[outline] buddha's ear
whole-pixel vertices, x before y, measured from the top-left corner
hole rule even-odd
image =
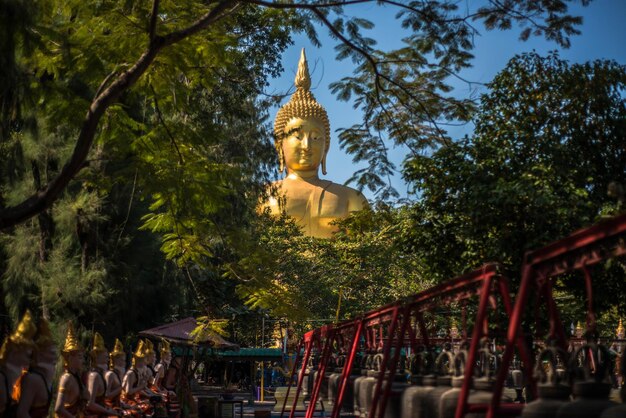
[[[285,164],[284,153],[282,147],[283,146],[279,147],[278,148],[279,166],[279,173],[283,173],[283,172],[285,168]]]
[[[328,174],[327,173],[326,168],[326,160],[327,152],[324,153],[321,163],[322,173],[324,175]]]

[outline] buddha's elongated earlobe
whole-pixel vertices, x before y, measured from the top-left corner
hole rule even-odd
[[[324,155],[321,162],[322,174],[325,175],[327,174],[326,167],[326,157],[327,153],[324,153]]]
[[[279,166],[279,173],[283,173],[283,172],[285,169],[285,164],[284,153],[282,147],[282,146],[278,148]]]

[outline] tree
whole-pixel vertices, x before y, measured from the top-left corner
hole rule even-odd
[[[316,41],[314,22],[323,25],[339,42],[339,58],[352,58],[357,66],[356,75],[334,86],[342,99],[357,96],[356,104],[365,110],[364,124],[344,131],[343,140],[352,151],[368,149],[377,144],[376,153],[356,156],[370,160],[372,168],[362,182],[377,187],[381,183],[376,174],[391,169],[381,152],[385,148],[372,133],[388,131],[393,139],[419,149],[446,138],[436,124],[439,118],[467,118],[467,103],[448,97],[445,77],[470,64],[472,39],[476,32],[471,22],[482,21],[488,29],[509,29],[513,22],[529,25],[520,36],[526,39],[532,31],[565,45],[581,19],[567,15],[567,4],[561,0],[536,0],[493,2],[471,11],[459,11],[455,3],[446,1],[397,3],[384,1],[378,4],[398,7],[402,25],[410,31],[405,48],[387,53],[374,50],[374,41],[362,35],[361,30],[372,26],[368,20],[346,18],[343,8],[352,2],[275,3],[261,0],[171,3],[154,0],[152,4],[104,2],[95,5],[84,2],[25,4],[21,8],[37,18],[25,30],[37,40],[37,46],[32,50],[22,49],[24,86],[29,86],[28,94],[34,103],[54,103],[58,108],[48,110],[50,119],[57,123],[74,127],[76,133],[73,151],[58,173],[29,196],[0,210],[0,228],[6,228],[18,224],[50,207],[69,183],[84,167],[96,137],[103,141],[107,135],[98,129],[102,116],[131,88],[145,89],[184,74],[192,82],[212,85],[221,78],[204,76],[196,69],[207,68],[229,73],[228,56],[235,52],[241,26],[235,22],[253,9],[266,19],[270,30],[304,30]],[[386,127],[391,110],[412,128],[408,131],[393,123]],[[73,107],[88,109],[83,120],[78,122],[75,112],[65,113]],[[210,37],[211,43],[204,43],[197,35],[202,32]],[[356,145],[356,138],[366,139],[364,148]],[[114,106],[108,114],[114,116]]]
[[[320,239],[304,236],[289,218],[276,219],[266,216],[260,218],[263,223],[258,229],[259,237],[250,241],[247,251],[241,251],[242,257],[233,261],[229,266],[228,276],[238,283],[238,292],[250,307],[270,310],[274,315],[287,317],[292,320],[348,318],[423,289],[433,282],[421,274],[421,264],[419,256],[403,250],[398,244],[406,233],[409,221],[408,212],[381,204],[376,211],[363,210],[340,222],[340,231],[334,239]]]
[[[271,141],[266,122],[268,101],[261,99],[268,78],[281,71],[279,58],[294,31],[306,31],[315,42],[318,28],[328,29],[338,41],[339,58],[355,60],[356,74],[333,85],[340,98],[354,97],[366,116],[362,125],[342,133],[343,144],[360,159],[369,160],[371,169],[361,174],[360,186],[382,187],[384,174],[391,168],[384,154],[386,138],[409,145],[415,151],[447,140],[438,127],[440,119],[467,119],[472,104],[449,96],[445,78],[470,63],[474,22],[481,22],[489,29],[507,29],[514,21],[564,45],[581,19],[568,16],[566,3],[560,0],[490,1],[483,8],[459,11],[453,2],[376,2],[387,7],[397,7],[409,35],[404,49],[382,52],[363,34],[372,23],[347,16],[346,10],[356,2],[268,2],[259,0],[200,2],[89,2],[48,0],[43,2],[13,1],[0,4],[3,35],[0,41],[0,119],[1,172],[0,227],[3,231],[3,286],[13,314],[32,304],[61,317],[74,316],[89,324],[113,298],[126,295],[130,301],[141,295],[128,288],[151,281],[178,284],[181,293],[171,297],[183,301],[204,293],[201,289],[247,255],[245,243],[265,232],[255,230],[254,209],[262,184],[272,173]],[[200,299],[196,304],[181,304],[180,311],[204,310],[209,305]],[[155,243],[140,227],[154,233],[166,260],[154,253]],[[388,125],[391,110],[400,123]],[[159,306],[160,296],[155,296],[153,309]]]
[[[41,222],[24,222],[3,235],[2,245],[8,264],[3,274],[3,294],[13,317],[27,307],[59,319],[70,318],[123,332],[148,326],[167,317],[197,312],[192,281],[174,263],[164,259],[172,245],[185,251],[185,228],[194,228],[195,234],[207,236],[207,241],[220,241],[221,229],[229,233],[234,222],[245,223],[245,213],[250,211],[273,155],[271,142],[263,130],[265,116],[256,96],[268,77],[280,69],[276,56],[288,42],[286,32],[277,27],[269,34],[261,29],[271,24],[272,13],[263,15],[250,8],[230,21],[235,35],[223,41],[222,48],[233,49],[226,62],[217,65],[190,54],[194,67],[186,57],[169,56],[182,70],[176,77],[152,75],[142,87],[126,94],[117,105],[110,108],[89,161],[57,201],[54,210],[47,209],[45,257],[32,249],[42,247]],[[59,174],[58,162],[66,160],[71,149],[71,139],[78,129],[72,115],[85,104],[79,94],[108,62],[106,52],[114,53],[118,39],[101,39],[100,51],[93,48],[93,34],[88,30],[67,40],[84,43],[87,53],[71,59],[74,49],[68,46],[68,62],[40,59],[47,65],[39,84],[19,87],[22,113],[11,122],[6,142],[17,150],[8,162],[20,168],[5,180],[4,196],[9,204],[23,200],[32,190],[34,178],[44,184]],[[94,17],[103,11],[77,8],[72,23],[84,19],[107,29],[117,13],[105,14],[110,21]],[[24,83],[26,69],[20,67],[18,81]],[[137,231],[142,224],[158,234]],[[164,60],[159,71],[174,65]],[[32,100],[41,102],[39,107],[27,107]],[[186,266],[189,259],[180,258],[180,266]],[[179,232],[174,239],[169,239],[171,231]],[[138,309],[137,300],[148,300]],[[204,255],[208,247],[198,247]]]
[[[626,151],[622,146],[626,128],[626,102],[622,93],[626,84],[626,67],[611,61],[598,61],[582,64],[568,64],[555,53],[545,57],[530,53],[514,57],[489,85],[490,91],[482,97],[473,136],[442,147],[429,158],[419,157],[407,162],[405,174],[423,198],[412,209],[414,234],[405,242],[422,255],[428,270],[441,279],[477,266],[486,261],[500,261],[509,268],[513,281],[518,278],[525,252],[548,244],[596,221],[603,214],[615,213],[617,204],[607,193],[610,182],[626,182]],[[605,305],[619,302],[612,296],[624,293],[623,279],[616,280],[614,265],[598,276],[596,294],[606,295],[600,302]],[[582,294],[581,281],[566,278],[562,283],[564,287]]]

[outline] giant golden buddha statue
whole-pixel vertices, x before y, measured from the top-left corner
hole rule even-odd
[[[275,145],[278,152],[281,174],[286,169],[287,175],[284,179],[274,182],[279,198],[271,197],[266,205],[275,216],[284,212],[295,220],[296,224],[301,227],[305,235],[321,238],[329,238],[338,228],[330,223],[346,217],[352,212],[358,211],[368,206],[367,199],[355,189],[318,178],[319,166],[326,175],[326,159],[330,143],[330,126],[327,112],[316,100],[310,90],[311,83],[305,54],[303,48],[295,80],[296,91],[288,103],[281,107],[276,116],[274,125]]]

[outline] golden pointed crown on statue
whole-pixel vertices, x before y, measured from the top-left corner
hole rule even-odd
[[[115,338],[115,344],[113,350],[110,354],[110,357],[115,357],[123,355],[125,356],[127,354],[124,352],[124,348],[122,343],[119,339]]]
[[[623,338],[625,334],[625,330],[622,323],[622,319],[620,318],[618,326],[616,330],[616,335],[621,339]]]
[[[280,157],[280,171],[282,172],[284,168],[284,163],[282,155],[282,141],[285,134],[284,130],[289,120],[295,117],[304,118],[314,117],[318,119],[323,123],[325,132],[325,154],[327,153],[330,145],[330,125],[327,113],[320,103],[317,102],[310,90],[311,82],[308,66],[304,49],[302,49],[301,55],[295,80],[296,91],[287,103],[281,107],[277,113],[274,124],[275,144]],[[323,174],[326,174],[324,167]]]
[[[103,337],[97,332],[95,332],[94,335],[91,353],[94,354],[103,352],[107,350],[104,343]]]
[[[31,312],[27,309],[14,332],[5,339],[0,350],[0,364],[5,362],[9,347],[19,347],[32,348],[36,345],[33,339],[37,331]]]
[[[74,351],[83,351],[83,348],[80,343],[77,337],[76,338],[76,333],[73,325],[71,321],[68,323],[65,341],[64,346],[62,351],[64,354],[68,354]]]
[[[163,356],[165,354],[170,354],[171,352],[171,347],[169,341],[165,340],[167,339],[162,339],[162,341],[160,349],[161,356]]]
[[[150,355],[155,353],[154,346],[153,342],[151,340],[147,339],[145,339],[145,347],[144,352],[145,350],[145,355]]]
[[[32,315],[30,310],[26,310],[22,318],[15,331],[9,338],[12,343],[18,346],[34,346],[34,341],[33,339],[37,331]]]
[[[140,339],[138,343],[137,347],[133,355],[134,358],[144,358],[146,355],[146,346],[143,340]]]

